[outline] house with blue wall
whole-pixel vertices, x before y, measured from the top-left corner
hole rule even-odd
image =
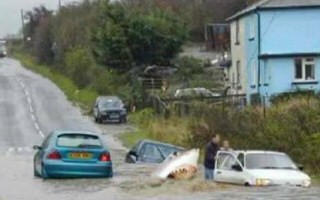
[[[263,0],[241,11],[229,18],[231,33],[231,46],[232,64],[230,68],[226,69],[227,84],[230,86],[230,94],[241,94],[245,95],[248,103],[252,102],[253,97],[257,95],[268,102],[272,97],[283,93],[304,90],[320,91],[320,0]]]

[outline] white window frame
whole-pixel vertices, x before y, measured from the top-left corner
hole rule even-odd
[[[315,69],[316,65],[316,59],[313,57],[306,57],[302,58],[297,58],[295,59],[299,59],[301,60],[302,74],[302,78],[296,78],[296,65],[294,69],[295,70],[294,73],[294,78],[296,82],[302,82],[311,81],[315,81],[316,79],[316,67]],[[306,76],[306,66],[309,65],[313,65],[314,77],[312,79],[308,79]],[[313,61],[308,61],[308,59],[313,59]]]
[[[249,40],[253,40],[255,37],[255,18],[253,15],[250,19],[250,22],[249,27],[250,25],[249,30]]]

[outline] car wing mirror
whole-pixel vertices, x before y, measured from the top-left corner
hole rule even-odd
[[[42,150],[43,148],[41,146],[35,145],[33,146],[33,150]]]
[[[138,160],[138,154],[136,152],[130,151],[129,154],[131,157],[134,157],[134,160]]]
[[[243,171],[242,167],[240,165],[234,164],[236,165],[232,165],[232,169],[236,171],[241,172]]]

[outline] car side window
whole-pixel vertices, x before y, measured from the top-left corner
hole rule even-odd
[[[222,167],[224,170],[232,170],[232,167],[235,163],[236,165],[236,158],[235,160],[234,156],[230,155],[228,155],[224,164]]]
[[[157,160],[162,160],[163,158],[160,152],[156,146],[152,144],[145,144],[145,145],[142,150],[142,156],[146,158],[151,158]]]
[[[52,136],[52,133],[50,133],[45,139],[42,144],[43,149],[45,149],[49,146],[50,140]]]
[[[225,164],[225,163],[229,156],[229,154],[225,153],[219,153],[219,154],[216,161],[217,163],[217,169],[222,169],[224,164]]]
[[[244,154],[242,153],[240,153],[237,158],[243,167],[244,167]]]

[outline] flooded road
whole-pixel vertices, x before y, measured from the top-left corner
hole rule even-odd
[[[181,199],[185,200],[192,199],[262,199],[320,199],[320,187],[313,187],[308,189],[296,188],[249,188],[220,185],[203,181],[201,175],[190,181],[168,181],[163,183],[149,178],[150,172],[156,167],[152,165],[135,165],[123,163],[126,150],[114,136],[132,128],[128,126],[114,124],[98,125],[94,124],[91,118],[83,116],[66,98],[62,92],[50,81],[25,69],[17,61],[10,59],[0,59],[0,200],[76,200],[84,199],[88,200],[123,199]],[[87,179],[65,180],[44,180],[33,177],[33,151],[31,147],[41,143],[43,137],[51,131],[58,129],[85,130],[103,133],[106,142],[110,148],[114,166],[115,177],[111,179]]]

